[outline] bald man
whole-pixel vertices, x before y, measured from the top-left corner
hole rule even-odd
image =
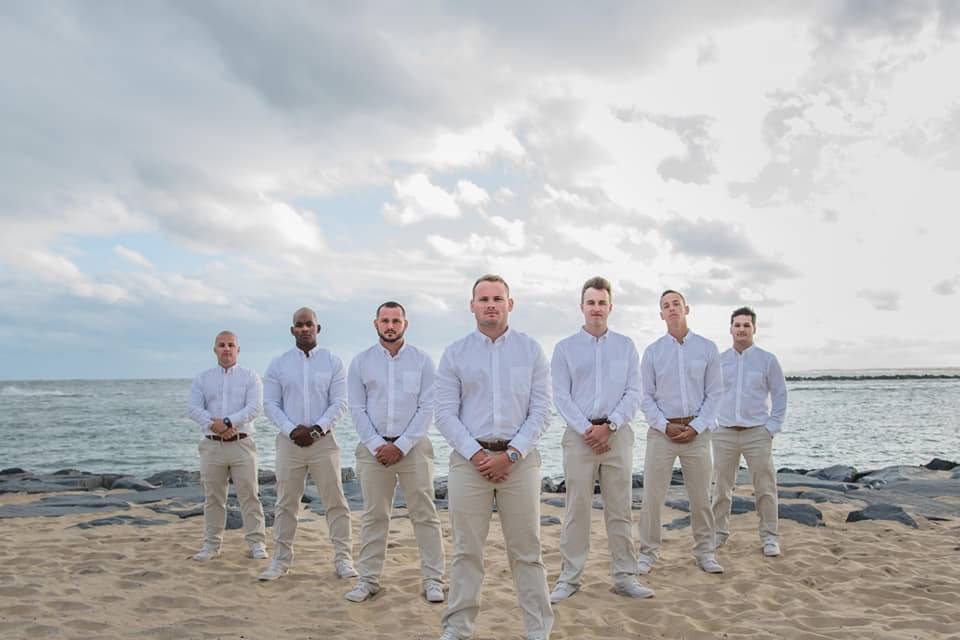
[[[278,429],[276,456],[277,497],[274,526],[274,553],[271,565],[258,577],[262,581],[274,580],[286,574],[294,559],[293,544],[298,524],[298,515],[308,472],[313,479],[326,512],[326,522],[335,553],[334,570],[339,578],[358,577],[352,563],[350,514],[342,485],[340,467],[340,449],[333,432],[334,425],[347,408],[347,392],[345,370],[339,358],[316,344],[320,328],[315,311],[305,307],[295,311],[290,332],[297,346],[271,361],[264,378],[264,407],[267,417]]]
[[[256,373],[237,364],[240,349],[236,334],[223,330],[216,336],[213,349],[219,365],[197,375],[191,386],[188,407],[189,415],[200,427],[203,438],[199,445],[201,475],[204,491],[204,545],[193,558],[198,561],[207,561],[219,555],[226,519],[226,506],[229,478],[233,481],[240,504],[249,556],[256,559],[266,559],[264,514],[258,494],[257,453],[252,435],[254,431],[253,422],[262,410],[262,384]]]

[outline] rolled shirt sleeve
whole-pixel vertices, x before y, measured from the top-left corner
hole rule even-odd
[[[772,435],[776,435],[781,430],[786,417],[787,405],[787,388],[784,374],[777,358],[770,353],[770,361],[767,373],[767,382],[771,399],[771,415],[765,426]]]
[[[517,433],[511,440],[511,444],[522,456],[526,456],[538,443],[541,437],[548,427],[549,411],[551,400],[551,391],[550,368],[545,355],[540,345],[534,342],[531,346],[534,350],[534,363],[530,391],[529,407],[527,415]]]
[[[451,345],[444,352],[437,370],[434,395],[435,401],[435,416],[438,429],[450,445],[463,457],[469,461],[481,448],[466,426],[460,419],[461,397],[461,382],[459,374],[453,360],[455,356],[451,353],[455,345]]]

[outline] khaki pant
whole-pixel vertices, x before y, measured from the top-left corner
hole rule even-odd
[[[714,523],[709,498],[709,491],[711,479],[711,466],[710,431],[701,432],[692,442],[681,444],[673,443],[663,432],[648,428],[643,480],[644,484],[643,502],[639,526],[640,557],[653,563],[658,557],[662,539],[661,513],[671,481],[673,464],[676,459],[680,459],[686,492],[689,499],[691,524],[695,543],[694,556],[699,560],[714,553]]]
[[[358,444],[356,451],[357,468],[364,499],[358,569],[362,581],[378,586],[386,554],[388,533],[396,485],[400,483],[418,546],[423,580],[442,581],[444,569],[441,523],[434,503],[433,468],[434,451],[428,438],[423,438],[398,462],[388,467],[380,464],[363,443]]]
[[[489,529],[492,504],[496,501],[508,558],[527,636],[539,634],[548,639],[554,620],[541,553],[540,534],[540,455],[534,449],[513,468],[507,480],[496,485],[477,473],[472,464],[455,451],[451,453],[448,481],[449,512],[453,539],[453,551],[449,578],[450,586],[448,607],[442,619],[442,626],[460,638],[473,638],[476,618],[480,609],[480,594],[484,575],[483,550]]]
[[[276,461],[277,495],[274,526],[274,541],[275,545],[273,562],[288,568],[294,560],[293,543],[298,524],[298,516],[308,471],[313,480],[326,511],[326,521],[335,553],[335,560],[351,560],[351,525],[349,508],[342,487],[339,450],[334,434],[330,432],[317,440],[309,447],[300,447],[283,434],[278,434],[276,442]]]
[[[715,485],[712,509],[718,538],[725,539],[730,536],[729,525],[730,511],[741,454],[746,460],[755,494],[756,509],[759,517],[759,533],[761,540],[776,540],[778,536],[778,501],[777,482],[772,455],[772,436],[765,427],[759,426],[740,431],[723,427],[712,435],[715,470]]]
[[[629,424],[624,426],[609,437],[610,451],[600,455],[595,454],[579,433],[568,427],[562,437],[563,457],[566,491],[566,507],[560,542],[562,568],[559,580],[575,585],[580,584],[590,545],[591,514],[594,495],[594,480],[598,472],[604,507],[604,517],[610,554],[610,572],[614,580],[636,574],[636,558],[632,533],[632,458],[634,434]]]
[[[204,438],[198,446],[200,457],[200,468],[205,497],[204,508],[204,543],[219,548],[226,522],[226,504],[228,493],[228,479],[232,478],[241,509],[245,539],[248,545],[263,544],[265,539],[264,513],[258,494],[257,453],[253,438],[249,437],[234,442],[219,442]]]

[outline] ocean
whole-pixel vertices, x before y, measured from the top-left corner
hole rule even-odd
[[[95,472],[130,474],[143,477],[165,469],[198,469],[199,428],[185,416],[190,379],[165,379],[161,380],[102,380],[0,381],[0,468],[18,466],[37,473],[69,468]],[[806,378],[788,380],[788,415],[783,432],[773,441],[776,466],[811,468],[844,463],[862,470],[897,464],[919,465],[937,457],[960,461],[960,369],[908,370],[813,371],[790,374]],[[562,474],[561,437],[565,426],[555,413],[540,446],[544,475]],[[263,416],[256,421],[256,438],[262,468],[274,469],[276,431]],[[342,466],[354,466],[357,438],[348,415],[339,422],[335,432],[342,449]],[[436,475],[447,475],[449,447],[433,426],[430,433],[436,452]],[[638,416],[632,424],[637,435],[634,456],[634,471],[642,471],[646,424]]]

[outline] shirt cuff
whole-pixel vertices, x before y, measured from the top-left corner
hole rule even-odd
[[[708,421],[697,418],[692,421],[689,424],[692,428],[696,430],[699,435],[707,431],[711,431],[711,425]]]
[[[403,453],[406,456],[409,452],[416,444],[416,442],[405,436],[400,436],[394,443]]]
[[[772,435],[770,436],[774,436],[781,430],[781,425],[772,422],[768,422],[765,426],[766,430]]]
[[[289,438],[291,432],[295,429],[297,425],[288,420],[285,424],[279,426],[280,431]]]
[[[517,450],[520,454],[522,458],[525,458],[533,446],[527,438],[520,438],[516,437],[511,440],[509,446]]]
[[[469,461],[477,452],[482,450],[482,448],[476,441],[471,439],[462,443],[456,449],[459,454]]]

